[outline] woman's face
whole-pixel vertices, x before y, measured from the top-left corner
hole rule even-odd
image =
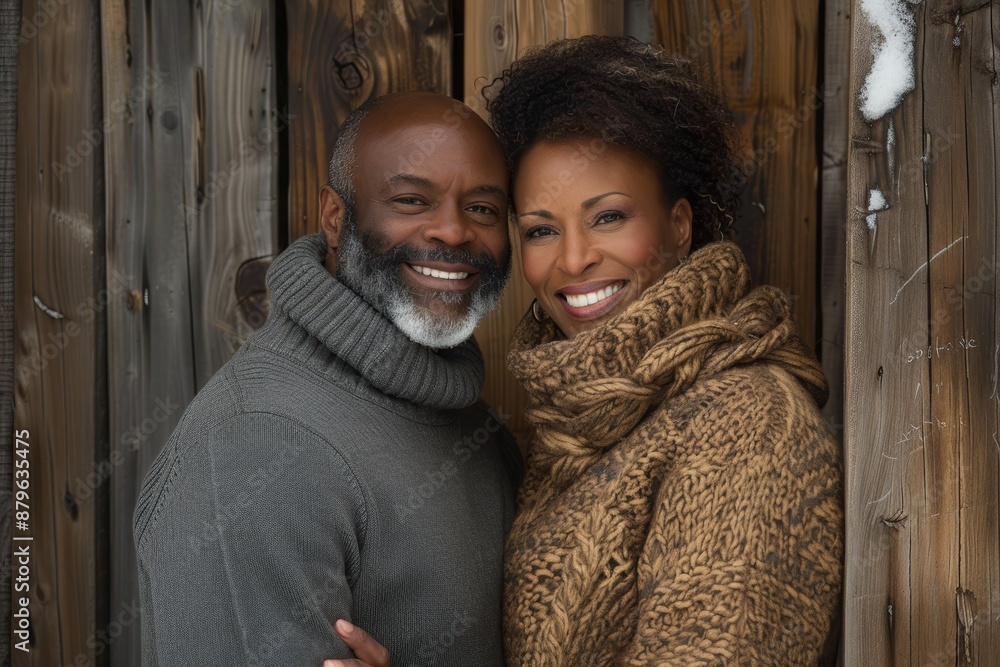
[[[641,293],[689,254],[692,212],[689,202],[682,198],[672,204],[666,203],[654,164],[640,155],[602,144],[599,140],[581,138],[537,143],[523,156],[515,178],[513,192],[524,275],[540,304],[568,338],[594,328],[626,309]]]

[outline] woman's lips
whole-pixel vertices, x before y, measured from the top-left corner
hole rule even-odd
[[[628,281],[611,281],[602,283],[591,283],[586,285],[569,287],[557,293],[557,299],[570,316],[577,319],[586,320],[597,318],[611,311],[622,300]],[[571,305],[570,299],[579,304],[586,299],[588,301],[596,298],[601,300],[585,305]]]

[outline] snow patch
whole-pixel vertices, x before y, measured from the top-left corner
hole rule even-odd
[[[860,0],[861,9],[879,34],[871,46],[874,57],[874,62],[861,90],[861,111],[866,120],[870,122],[877,120],[896,108],[906,94],[913,90],[915,83],[913,60],[914,56],[915,24],[914,17],[906,5],[915,3],[910,0]]]
[[[872,188],[869,193],[868,214],[865,218],[869,229],[873,231],[877,228],[877,213],[889,209],[888,203],[884,195],[879,188]]]

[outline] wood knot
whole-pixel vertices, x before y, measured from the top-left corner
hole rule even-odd
[[[907,516],[902,510],[899,510],[891,516],[887,516],[880,519],[882,524],[889,528],[898,529],[904,526]]]
[[[244,263],[237,271],[235,291],[238,307],[245,322],[254,330],[260,328],[266,320],[269,312],[269,298],[265,280],[267,271],[272,261],[272,257],[264,257],[250,260]]]
[[[507,43],[507,32],[503,24],[498,21],[493,25],[492,34],[493,46],[498,49],[504,49]]]

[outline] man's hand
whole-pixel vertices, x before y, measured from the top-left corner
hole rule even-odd
[[[341,619],[336,622],[334,627],[336,632],[355,654],[358,659],[336,660],[324,660],[322,667],[390,667],[388,651],[366,632],[350,623]]]

